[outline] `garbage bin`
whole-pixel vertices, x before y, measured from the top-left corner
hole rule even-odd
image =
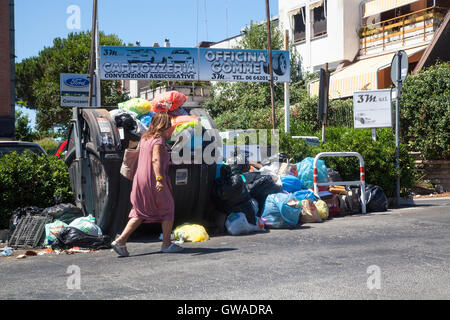
[[[123,177],[120,172],[124,151],[130,143],[136,143],[140,138],[126,132],[123,139],[121,140],[115,123],[106,109],[84,109],[82,113],[86,126],[82,130],[82,135],[86,143],[86,151],[88,156],[91,173],[90,181],[92,185],[95,215],[98,224],[104,233],[113,237],[122,231],[128,220],[128,215],[131,208],[130,197],[132,182]],[[173,193],[175,204],[175,225],[187,222],[205,225],[214,220],[209,217],[213,212],[211,202],[211,193],[216,171],[216,163],[210,165],[205,163],[197,164],[188,164],[170,165],[169,174],[173,188]],[[68,149],[65,160],[68,166],[70,179],[73,192],[76,196],[81,193],[79,181],[80,177],[78,169],[79,164],[75,158],[75,146],[73,134],[70,134]],[[189,114],[199,117],[205,129],[216,129],[214,122],[205,109],[198,107],[184,107]],[[81,205],[79,199],[76,197],[77,205]]]

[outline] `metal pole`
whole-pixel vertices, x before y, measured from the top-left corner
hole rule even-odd
[[[100,70],[100,41],[99,26],[98,13],[98,9],[97,7],[96,26],[96,73],[95,71],[96,77],[96,105],[97,107],[101,106],[101,91]]]
[[[322,116],[322,142],[325,142],[325,130],[326,120],[325,115],[326,113],[324,112]],[[326,77],[327,79],[328,71],[328,63],[325,63],[325,71]],[[324,101],[324,104],[326,104],[326,108],[328,109],[328,105],[327,101]],[[327,90],[329,90],[329,85],[327,82]]]
[[[396,106],[396,122],[395,126],[396,146],[396,170],[398,174],[396,184],[396,206],[399,207],[400,195],[400,186],[399,163],[399,145],[400,127],[399,129],[400,123],[400,109],[401,87],[402,83],[401,78],[401,63],[402,55],[399,53],[395,53],[398,55],[397,78],[397,84],[396,89],[397,87]]]
[[[272,58],[271,37],[271,28],[270,17],[269,0],[266,0],[266,7],[267,29],[268,51],[269,66],[270,80],[271,99],[272,113],[272,124],[274,131],[275,129],[275,111],[274,90],[273,72],[272,65]]]
[[[289,134],[290,132],[290,101],[289,97],[290,91],[289,82],[285,82],[284,85],[284,94],[285,114],[285,133]],[[289,31],[285,29],[284,49],[285,50],[289,50]]]
[[[95,63],[95,58],[96,36],[96,29],[97,7],[97,0],[93,0],[93,11],[92,22],[91,41],[90,62],[90,76],[89,97],[88,106],[91,107],[92,105],[92,101],[94,93],[94,85]]]

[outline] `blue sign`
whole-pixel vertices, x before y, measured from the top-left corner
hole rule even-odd
[[[205,48],[171,48],[149,47],[119,47],[103,46],[101,50],[100,72],[102,80],[173,80],[208,81],[227,81],[266,82],[270,80],[268,56],[268,50],[221,49]],[[290,82],[290,59],[288,51],[273,51],[272,56],[273,75],[276,82]]]

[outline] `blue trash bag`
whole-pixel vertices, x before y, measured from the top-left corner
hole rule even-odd
[[[313,168],[314,158],[308,157],[303,160],[297,164],[298,177],[304,184],[308,189],[314,187],[313,178]],[[319,159],[317,163],[318,175],[318,179],[319,183],[328,182],[328,171],[324,161]]]
[[[306,200],[310,199],[314,201],[317,201],[318,199],[311,190],[301,190],[293,193],[294,197],[299,201]]]
[[[265,225],[269,228],[290,228],[295,227],[298,223],[300,218],[301,210],[301,206],[300,204],[296,207],[289,206],[287,203],[292,200],[296,200],[293,194],[283,193],[278,193],[276,194],[270,194],[267,198],[263,210],[261,217]]]
[[[291,193],[301,190],[306,188],[301,180],[294,176],[290,175],[282,177],[281,176],[282,186],[282,190]]]
[[[155,114],[154,112],[149,112],[149,113],[142,115],[139,119],[146,127],[150,127],[149,126],[151,122],[152,118]]]

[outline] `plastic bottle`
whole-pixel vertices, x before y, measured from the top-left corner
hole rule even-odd
[[[11,247],[7,247],[7,245],[0,254],[0,256],[11,256],[13,252],[12,248]]]
[[[95,217],[91,216],[93,215],[91,213],[88,217],[89,221],[95,224]]]

